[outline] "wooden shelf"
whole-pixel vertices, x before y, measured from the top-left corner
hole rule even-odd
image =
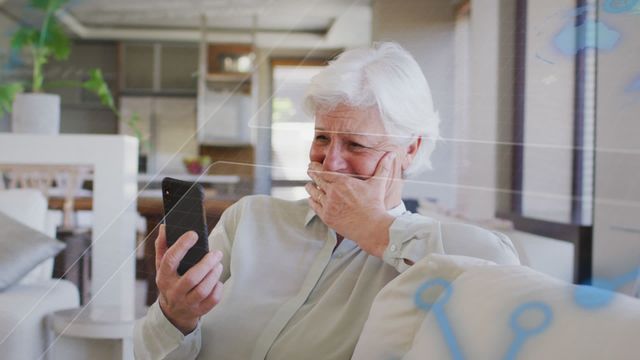
[[[232,83],[247,82],[251,82],[251,73],[210,73],[205,76],[207,81],[212,82],[227,82]]]
[[[250,95],[251,93],[251,73],[211,73],[206,75],[205,80],[209,87],[216,89],[237,90],[245,94]]]
[[[224,69],[223,63],[221,63],[221,58],[227,57],[236,58],[242,56],[247,56],[253,52],[253,46],[249,44],[209,44],[207,54],[207,73],[218,73],[231,70],[229,69]]]

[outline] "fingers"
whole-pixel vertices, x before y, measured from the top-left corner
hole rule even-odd
[[[166,236],[165,229],[165,225],[161,224],[158,231],[158,235],[155,241],[155,259],[156,273],[158,272],[161,262],[162,258],[167,250]]]
[[[323,170],[322,163],[311,161],[309,165],[307,173],[315,183],[322,187],[328,184],[335,182],[342,174],[327,171]]]
[[[379,161],[372,177],[373,179],[377,179],[386,180],[390,178],[392,174],[393,165],[393,161],[394,161],[396,157],[396,153],[391,151],[386,153]]]
[[[307,173],[314,183],[321,188],[326,188],[326,186],[328,186],[330,182],[323,177],[322,169],[320,164],[316,162],[311,162],[308,169]]]
[[[159,300],[163,314],[184,334],[189,333],[197,324],[199,318],[210,311],[220,301],[222,294],[222,285],[220,280],[223,270],[221,262],[223,255],[221,251],[213,251],[207,254],[196,264],[187,271],[183,276],[179,276],[176,270],[189,249],[196,244],[198,237],[195,232],[189,231],[181,236],[174,245],[168,248],[159,261],[160,265],[156,280],[160,293]],[[158,237],[163,240],[164,233]],[[162,250],[161,246],[156,248]]]
[[[324,195],[325,195],[325,193],[311,182],[305,184],[305,189],[310,196],[310,198],[319,203],[320,197]]]
[[[322,164],[319,162],[315,161],[311,161],[308,166],[308,171],[314,171],[314,172],[318,171],[322,171]]]
[[[316,214],[320,214],[322,206],[320,202],[322,196],[326,194],[313,183],[310,182],[305,184],[305,189],[310,196],[308,200],[309,204],[312,209]]]
[[[316,214],[321,215],[322,213],[322,205],[317,201],[311,197],[308,200],[309,204],[312,209]]]
[[[186,272],[180,279],[176,285],[176,292],[182,294],[186,294],[198,286],[208,274],[214,270],[219,266],[220,274],[222,273],[222,266],[220,262],[222,258],[222,253],[219,251],[214,251],[207,254],[195,265]],[[203,294],[203,297],[209,294],[210,290]]]
[[[201,302],[199,310],[202,314],[207,313],[215,306],[219,303],[222,297],[223,292],[224,284],[218,281],[215,286],[211,292],[204,301]]]
[[[198,304],[207,298],[212,291],[214,287],[219,282],[222,271],[222,264],[217,263],[213,269],[208,273],[206,275],[198,285],[188,292],[186,297],[187,303],[194,304]]]
[[[330,186],[331,182],[328,181],[322,177],[322,174],[316,173],[312,173],[312,171],[309,175],[313,182],[319,189],[319,190],[326,189]]]
[[[166,250],[160,264],[158,271],[158,275],[161,277],[170,278],[177,277],[177,269],[181,261],[189,249],[197,242],[198,236],[194,231],[189,231],[181,236],[176,242],[176,243]]]

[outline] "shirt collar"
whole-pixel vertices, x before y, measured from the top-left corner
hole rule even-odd
[[[401,215],[407,211],[403,201],[401,201],[400,204],[393,208],[388,210],[387,213],[395,217]],[[305,228],[313,218],[317,216],[317,215],[310,206],[309,208],[306,215],[304,224]]]

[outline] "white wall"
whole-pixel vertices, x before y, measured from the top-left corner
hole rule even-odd
[[[514,231],[503,231],[525,254],[525,259],[520,258],[525,264],[533,269],[567,282],[573,282],[573,269],[574,247],[571,243],[557,240],[529,233],[512,230]]]
[[[575,0],[537,0],[528,2],[527,12],[525,110],[524,142],[529,145],[524,148],[523,205],[523,216],[565,223],[571,222],[572,169],[573,151],[575,60],[574,54],[568,55],[558,51],[553,39],[567,26],[574,28],[576,18],[563,16],[575,7]]]
[[[398,42],[414,55],[431,86],[435,104],[441,118],[441,135],[445,140],[439,143],[432,157],[434,170],[420,175],[417,183],[406,182],[404,197],[435,198],[441,206],[475,219],[488,219],[494,217],[497,209],[497,197],[504,194],[495,190],[508,183],[508,179],[498,179],[498,166],[507,165],[504,176],[508,176],[510,148],[496,144],[506,131],[499,129],[500,123],[508,127],[506,134],[510,135],[512,79],[512,43],[514,2],[497,0],[472,0],[471,5],[471,15],[469,23],[468,74],[468,102],[457,100],[455,84],[464,84],[458,73],[455,78],[456,64],[455,41],[466,38],[459,31],[456,37],[455,14],[456,9],[452,1],[402,1],[378,0],[373,3],[373,40],[392,40]],[[470,114],[463,124],[461,113]]]
[[[501,13],[500,0],[471,0],[470,76],[469,121],[466,132],[460,136],[473,141],[460,145],[466,147],[464,158],[458,159],[458,163],[462,165],[458,181],[462,186],[458,192],[458,207],[460,212],[471,218],[480,219],[494,218],[497,205],[497,194],[495,190],[498,186],[497,157],[498,123],[500,119],[501,104],[504,103],[500,91],[501,78],[500,49]]]
[[[401,0],[378,0],[373,3],[372,41],[396,41],[411,53],[420,65],[431,88],[435,106],[441,117],[441,136],[445,138],[454,138],[454,101],[453,97],[454,45],[454,7],[450,1]],[[456,164],[455,160],[455,142],[438,143],[432,158],[433,170],[425,173],[414,179],[425,183],[406,182],[404,196],[411,198],[435,198],[441,205],[451,208],[455,205]]]
[[[271,190],[271,149],[271,120],[272,106],[271,102],[272,80],[270,58],[271,54],[269,49],[256,49],[256,63],[258,68],[254,75],[254,83],[259,85],[254,91],[254,95],[257,99],[257,110],[251,117],[250,122],[252,137],[255,141],[256,150],[255,155],[255,164],[257,165],[255,172],[254,193],[259,194],[270,194]]]

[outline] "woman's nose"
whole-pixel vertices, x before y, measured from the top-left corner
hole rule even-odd
[[[344,158],[340,147],[332,144],[332,145],[328,147],[325,156],[323,163],[323,170],[337,172],[342,170],[346,170],[347,166],[347,163]]]

